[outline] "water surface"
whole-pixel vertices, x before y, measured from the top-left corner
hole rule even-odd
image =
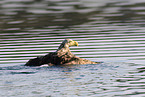
[[[0,95],[4,97],[49,97],[57,97],[55,96],[64,97],[71,97],[69,96],[78,97],[107,97],[121,96],[130,97],[141,97],[145,96],[145,79],[144,72],[145,64],[144,66],[145,52],[145,35],[144,31],[145,19],[145,13],[144,0],[137,1],[133,0],[96,0],[68,0],[27,0],[23,1],[19,0],[2,0],[0,4],[0,72],[1,79],[0,80]],[[50,52],[54,52],[65,38],[69,38],[79,42],[79,47],[71,47],[71,51],[76,55],[80,57],[99,62],[103,62],[103,63],[94,65],[88,64],[89,65],[84,65],[68,67],[27,67],[23,66],[29,59],[46,54]]]

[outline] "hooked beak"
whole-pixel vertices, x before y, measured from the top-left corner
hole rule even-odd
[[[70,44],[70,46],[78,46],[78,42],[74,41],[71,41]]]
[[[78,42],[74,41],[75,46],[78,46]]]

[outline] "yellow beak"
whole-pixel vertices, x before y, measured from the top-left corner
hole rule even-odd
[[[74,41],[74,46],[78,46],[78,42]]]
[[[78,46],[78,42],[74,41],[71,41],[70,44],[70,46]]]

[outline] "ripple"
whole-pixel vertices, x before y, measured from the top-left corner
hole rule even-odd
[[[78,1],[58,0],[35,0],[35,2],[32,0],[1,0],[0,29],[1,29],[0,38],[0,74],[1,76],[0,91],[4,92],[0,96],[4,97],[18,96],[22,95],[43,97],[48,96],[73,96],[75,95],[84,97],[89,96],[95,97],[97,96],[104,97],[111,96],[109,97],[120,96],[135,96],[142,97],[145,95],[144,91],[145,73],[144,75],[145,69],[144,63],[145,55],[145,43],[144,16],[145,4],[144,0],[137,1],[133,0],[126,1],[102,0],[83,0]],[[54,52],[65,38],[70,38],[79,42],[79,47],[71,47],[71,51],[77,56],[98,62],[103,62],[95,65],[88,64],[86,65],[76,65],[68,67],[27,67],[23,66],[28,60],[37,56],[42,56],[50,52]]]

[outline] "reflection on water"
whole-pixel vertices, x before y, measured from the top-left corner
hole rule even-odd
[[[56,95],[67,96],[104,96],[130,96],[134,95],[140,97],[145,95],[144,90],[144,73],[145,37],[144,29],[145,19],[144,15],[145,7],[144,8],[145,1],[143,0],[138,1],[132,0],[108,0],[70,0],[27,0],[23,1],[19,0],[2,0],[0,3],[0,64],[1,86],[0,90],[5,94],[0,94],[2,96],[14,96],[18,95],[31,96],[52,96]],[[79,42],[79,47],[71,47],[71,51],[76,55],[83,58],[86,58],[93,61],[105,62],[97,65],[85,65],[69,67],[68,68],[64,67],[36,67],[32,68],[21,66],[30,59],[39,56],[55,51],[59,45],[65,38],[69,38]]]

